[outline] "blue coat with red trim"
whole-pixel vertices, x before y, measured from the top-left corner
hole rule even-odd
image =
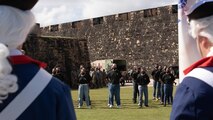
[[[170,120],[213,120],[213,89],[211,86],[199,79],[194,77],[186,77],[178,87],[176,93],[174,100],[173,107],[172,105],[172,110],[170,118]],[[209,70],[207,71],[213,72],[213,67],[205,67],[204,69]]]
[[[25,111],[19,116],[17,120],[76,120],[76,117],[72,101],[70,90],[70,88],[61,82],[56,78],[53,77],[50,82],[46,87],[41,93]],[[19,94],[35,75],[39,70],[40,68],[39,66],[33,63],[30,63],[26,64],[19,64],[13,65],[13,69],[12,74],[15,74],[18,78],[18,82],[19,88],[17,92],[9,95],[8,99],[4,100],[2,105],[1,103],[0,106],[0,111],[1,111]]]

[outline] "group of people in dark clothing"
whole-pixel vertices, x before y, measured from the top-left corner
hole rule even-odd
[[[120,95],[120,82],[121,76],[122,76],[120,72],[117,68],[117,66],[116,64],[112,64],[111,70],[107,73],[105,78],[107,79],[108,85],[109,94],[108,99],[108,105],[111,109],[113,107],[114,103],[114,98],[115,96],[116,105],[117,103],[117,108],[121,108]],[[93,74],[91,74],[91,71],[86,71],[85,67],[84,66],[80,66],[80,73],[78,77],[79,88],[78,89],[78,99],[79,105],[78,103],[78,108],[81,108],[83,104],[83,101],[85,101],[88,108],[90,109],[91,107],[91,103],[89,93],[89,85],[92,81]]]
[[[95,88],[101,88],[105,86],[106,86],[107,82],[106,84],[106,72],[104,68],[102,71],[100,67],[92,67],[89,72],[90,76],[92,77],[90,85],[90,88],[94,89]]]
[[[174,82],[176,85],[175,81],[175,77],[174,72],[172,68],[173,67],[169,67],[165,66],[162,68],[162,66],[156,64],[154,69],[151,74],[153,79],[153,89],[154,87],[153,94],[153,100],[161,100],[161,104],[165,106],[166,106],[167,101],[169,103],[167,104],[172,104],[173,100],[173,94],[172,96],[173,90],[173,86]]]
[[[169,104],[172,104],[173,100],[173,84],[177,84],[175,82],[175,75],[174,70],[170,67],[165,66],[163,67],[157,64],[154,67],[154,69],[151,73],[151,75],[153,79],[153,100],[160,101],[162,105],[166,106],[167,102]],[[148,107],[148,89],[147,85],[150,83],[150,79],[147,73],[146,72],[145,68],[134,66],[132,70],[129,71],[129,73],[132,79],[133,87],[133,103],[137,103],[137,96],[139,97],[138,100],[138,104],[141,108],[142,107],[143,97],[144,94],[144,106]]]
[[[106,73],[105,71],[101,71],[100,69],[93,69],[90,71],[86,70],[86,69],[82,64],[80,67],[80,72],[78,76],[78,85],[79,83],[78,92],[78,108],[81,108],[83,105],[83,101],[85,101],[88,108],[91,108],[91,102],[89,94],[89,89],[92,88],[97,88],[105,86],[108,86],[108,90],[109,94],[108,99],[108,107],[111,108],[114,106],[114,97],[117,105],[117,108],[121,108],[120,89],[120,82],[122,78],[122,76],[121,71],[118,70],[116,64],[112,64],[111,69],[111,70]],[[175,77],[172,68],[164,66],[162,69],[162,66],[155,64],[154,69],[151,73],[151,75],[153,79],[153,100],[157,100],[156,101],[160,100],[162,105],[166,106],[168,100],[168,104],[172,104],[173,100],[173,95],[172,97],[173,90],[173,86],[175,79]],[[148,107],[148,85],[150,82],[150,78],[145,68],[141,67],[134,66],[133,69],[128,72],[129,77],[132,81],[133,87],[133,103],[137,103],[137,98],[138,100],[138,105],[140,109],[143,106]],[[52,72],[55,77],[63,77],[60,72],[60,67],[55,67]],[[62,78],[59,79],[63,80]]]
[[[112,64],[111,69],[111,70],[106,73],[107,72],[99,70],[98,68],[94,69],[92,68],[89,72],[82,64],[80,67],[80,72],[78,76],[78,85],[79,83],[78,92],[78,108],[81,108],[83,105],[83,101],[85,101],[88,108],[91,108],[91,103],[89,93],[89,89],[92,88],[97,88],[101,87],[108,86],[108,90],[109,94],[108,99],[108,107],[111,108],[114,106],[114,97],[117,105],[117,108],[121,108],[120,91],[120,82],[122,78],[122,76],[121,71],[118,70],[116,64]],[[160,101],[162,105],[166,106],[167,103],[172,105],[173,99],[173,85],[175,80],[175,76],[172,68],[170,67],[166,67],[165,65],[162,69],[162,66],[155,64],[154,69],[151,73],[151,75],[153,79],[153,100]],[[145,68],[136,66],[134,66],[133,69],[128,72],[129,77],[132,81],[133,87],[133,99],[132,99],[134,104],[137,103],[137,98],[138,100],[138,105],[141,109],[142,106],[148,107],[148,85],[150,82],[150,78]],[[54,76],[62,80],[63,80],[63,76],[60,71],[60,67],[55,67],[52,71],[53,76]]]

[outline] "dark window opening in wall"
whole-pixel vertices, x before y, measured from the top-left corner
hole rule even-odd
[[[118,17],[119,22],[120,21],[124,21],[129,20],[129,16],[128,13],[122,13],[124,14],[119,14]]]
[[[148,17],[157,16],[158,14],[158,9],[156,8],[154,9],[150,9],[144,10],[144,17]]]
[[[50,28],[50,32],[58,31],[58,25],[51,25]]]
[[[178,6],[176,5],[172,5],[172,13],[177,13],[178,11]]]
[[[72,28],[77,28],[77,22],[72,22]]]
[[[72,22],[72,28],[75,28],[80,29],[81,27],[81,21],[76,21],[78,22]]]
[[[47,27],[43,27],[43,30],[48,31],[50,29],[49,26]]]
[[[104,20],[103,17],[98,17],[100,18],[94,18],[93,21],[93,25],[103,24]]]
[[[144,10],[144,17],[148,17],[148,10]]]
[[[149,8],[148,10],[144,10],[144,17],[151,17],[151,10]]]
[[[151,9],[151,13],[153,17],[154,16],[158,15],[158,9],[156,7],[155,9]]]

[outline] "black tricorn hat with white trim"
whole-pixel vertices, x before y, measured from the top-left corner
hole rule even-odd
[[[190,20],[194,19],[194,20],[206,17],[213,15],[213,0],[201,0],[195,4],[192,8],[189,14],[187,15],[189,19]]]
[[[23,10],[29,10],[33,8],[34,6],[38,1],[39,0],[0,0],[0,5],[5,5],[17,8]]]

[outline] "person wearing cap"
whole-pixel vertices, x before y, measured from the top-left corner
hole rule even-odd
[[[193,50],[193,52],[198,54],[188,54],[189,58],[197,55],[199,56],[196,62],[186,69],[184,71],[185,76],[180,84],[177,89],[172,108],[172,111],[170,116],[170,120],[213,120],[213,109],[212,111],[213,105],[212,103],[213,99],[213,0],[193,0],[189,1],[185,0],[181,0],[180,8],[180,12],[187,17],[189,28],[189,33],[192,38],[189,42],[191,44],[196,44],[197,49],[192,49],[194,48],[188,46],[188,50]],[[185,40],[190,37],[185,36]],[[180,24],[185,21],[180,21],[179,25]],[[181,27],[187,27],[187,23],[186,26]]]
[[[27,56],[22,53],[19,48],[24,42],[30,30],[35,24],[35,19],[33,14],[30,10],[35,4],[38,0],[0,0],[0,17],[1,15],[0,24],[0,120],[76,120],[76,117],[74,109],[70,92],[70,88],[61,82],[56,78],[52,77],[48,72],[44,70],[46,64],[42,63]]]

